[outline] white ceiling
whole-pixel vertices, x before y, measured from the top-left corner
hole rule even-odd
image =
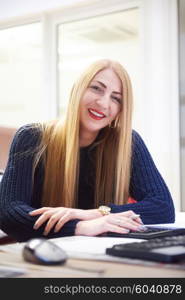
[[[22,16],[30,14],[41,13],[39,12],[55,9],[62,7],[69,6],[75,3],[86,2],[83,0],[30,0],[32,1],[26,0],[0,0],[0,21],[15,17]]]

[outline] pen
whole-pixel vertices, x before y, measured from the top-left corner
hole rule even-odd
[[[130,217],[131,219],[135,219],[141,216],[139,215],[141,214],[136,214]]]
[[[140,214],[136,214],[130,217],[133,221],[134,220],[140,217]],[[144,225],[141,219],[140,219],[139,223],[141,224]],[[143,231],[145,229],[144,226],[142,227]]]

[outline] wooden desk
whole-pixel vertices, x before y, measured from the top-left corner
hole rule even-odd
[[[0,249],[0,265],[12,267],[23,268],[26,270],[26,273],[19,277],[29,278],[33,278],[37,277],[42,278],[85,278],[96,277],[94,278],[103,277],[108,278],[112,277],[127,278],[185,278],[185,270],[176,269],[172,267],[165,268],[160,262],[158,265],[154,264],[150,266],[138,265],[116,262],[107,262],[98,260],[72,259],[68,259],[65,265],[50,266],[36,265],[29,263],[25,262],[23,258],[21,253],[15,253],[5,252]],[[180,213],[176,213],[177,220],[177,224],[184,226],[185,212]]]
[[[96,278],[101,277],[110,278],[108,277],[131,278],[185,278],[185,271],[181,270],[165,268],[159,263],[159,267],[153,266],[147,266],[124,264],[126,263],[96,261],[75,259],[68,259],[65,265],[49,266],[37,265],[25,262],[22,257],[21,253],[8,253],[0,251],[0,266],[5,266],[23,268],[26,270],[26,274],[19,276],[26,278],[87,278],[94,277]]]

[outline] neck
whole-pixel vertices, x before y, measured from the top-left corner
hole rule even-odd
[[[87,132],[82,132],[81,130],[80,135],[80,147],[84,147],[88,146],[93,143],[93,142],[96,138],[98,134],[98,132],[91,133]]]

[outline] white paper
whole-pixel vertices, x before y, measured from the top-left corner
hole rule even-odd
[[[106,248],[111,247],[116,244],[120,244],[127,243],[144,241],[140,239],[125,238],[121,238],[101,237],[97,237],[77,236],[73,236],[71,237],[66,237],[62,238],[52,239],[58,246],[62,248],[70,255],[76,255],[77,253],[82,255],[83,256],[85,254],[89,254],[96,257],[96,255],[104,255],[105,253]]]

